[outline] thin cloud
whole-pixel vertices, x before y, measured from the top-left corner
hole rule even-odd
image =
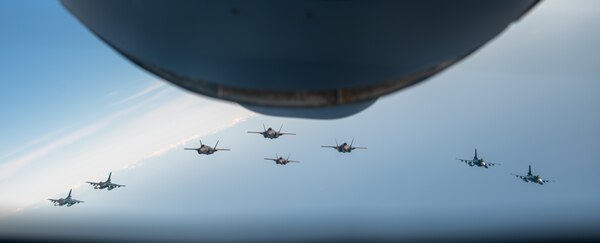
[[[146,161],[162,156],[179,148],[185,144],[202,136],[214,134],[243,122],[255,114],[238,106],[211,101],[194,95],[177,93],[180,95],[170,97],[169,100],[147,106],[143,112],[136,112],[136,116],[130,116],[117,122],[112,120],[94,126],[90,125],[89,129],[68,134],[57,140],[64,142],[52,146],[50,151],[33,151],[29,156],[12,162],[21,169],[25,166],[36,161],[40,161],[44,154],[55,152],[52,157],[39,166],[29,166],[30,170],[19,172],[20,177],[14,176],[4,181],[4,185],[0,190],[0,194],[12,196],[0,200],[0,204],[11,205],[27,209],[39,206],[47,206],[45,199],[49,195],[61,196],[70,188],[77,189],[85,181],[95,178],[105,178],[107,173],[135,168]],[[15,169],[8,170],[5,168],[0,170],[3,175],[10,175],[17,173]],[[81,138],[81,133],[85,133],[86,137],[90,137],[86,143],[74,143]],[[52,175],[53,183],[49,184],[45,182],[47,175]],[[64,151],[54,151],[61,147],[66,147],[68,143],[69,149]],[[5,213],[0,207],[0,218]],[[111,129],[100,129],[109,125]],[[157,96],[165,92],[160,92],[153,95]],[[74,134],[80,134],[73,139]]]
[[[15,172],[34,161],[62,147],[77,141],[88,136],[89,136],[115,119],[130,112],[132,110],[128,109],[114,114],[97,122],[71,133],[42,147],[15,159],[1,165],[0,168],[0,179],[4,179]]]
[[[134,94],[124,98],[114,103],[113,105],[119,105],[144,96],[151,93],[156,90],[161,89],[159,88],[165,87],[165,84],[163,82],[159,82],[152,85]]]
[[[157,96],[153,97],[135,105],[114,113],[96,122],[77,130],[67,134],[43,146],[21,156],[0,165],[0,181],[3,180],[17,172],[24,167],[37,160],[63,147],[78,141],[93,134],[102,128],[110,124],[116,119],[128,114],[145,104],[156,98]],[[45,135],[29,143],[38,143],[47,139]]]
[[[8,158],[25,150],[32,147],[33,146],[39,144],[52,138],[62,133],[67,130],[67,128],[63,128],[58,130],[57,130],[44,135],[33,140],[17,148],[12,151],[1,156],[0,157],[0,161],[6,158]]]
[[[105,96],[110,97],[117,95],[119,92],[119,90],[115,90],[110,92]]]

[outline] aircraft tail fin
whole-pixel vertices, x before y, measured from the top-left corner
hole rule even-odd
[[[263,125],[264,132],[265,131],[267,130],[265,124],[263,122],[262,126]]]
[[[352,147],[354,141],[354,137],[351,142],[350,147]]]
[[[219,142],[219,140],[218,140],[215,145],[214,148],[215,149],[217,149],[217,146]]]
[[[531,169],[531,165],[529,165],[528,174],[531,175],[532,173]]]
[[[280,127],[280,128],[278,132],[279,134],[281,132],[283,125],[283,123]]]
[[[67,198],[71,198],[72,189],[71,188],[67,197]]]
[[[335,139],[336,145],[336,147],[339,147],[337,140],[338,139]]]
[[[203,145],[201,141],[202,140],[199,140],[201,147]]]
[[[475,153],[474,158],[476,161],[478,158],[478,156],[477,149],[475,149]]]
[[[112,173],[111,171],[109,174],[109,176],[107,181],[111,181],[111,177]]]

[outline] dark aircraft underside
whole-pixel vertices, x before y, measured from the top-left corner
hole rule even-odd
[[[169,82],[192,92],[220,99],[236,102],[251,110],[268,115],[328,119],[346,117],[366,109],[381,96],[403,89],[431,77],[464,58],[482,46],[527,12],[538,1],[532,0],[481,1],[472,0],[450,1],[258,1],[182,1],[90,0],[86,1],[62,0],[64,6],[101,39],[137,65]]]

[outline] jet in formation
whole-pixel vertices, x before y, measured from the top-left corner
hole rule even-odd
[[[106,181],[95,182],[91,182],[87,181],[86,183],[88,183],[93,186],[94,186],[94,189],[103,189],[107,188],[109,191],[116,188],[121,187],[125,187],[125,185],[116,184],[111,182],[111,178],[112,172],[108,174],[110,175]]]
[[[349,153],[353,151],[351,150],[358,149],[367,149],[367,147],[353,147],[353,143],[354,139],[353,138],[350,144],[347,144],[345,141],[342,145],[338,145],[337,139],[336,142],[336,146],[322,146],[320,147],[332,148],[336,149],[338,152],[343,153]]]
[[[263,127],[264,131],[262,132],[248,131],[248,133],[254,133],[263,135],[264,138],[273,139],[275,139],[281,136],[282,135],[297,135],[294,133],[282,133],[281,130],[283,126],[282,124],[278,132],[270,127],[268,129],[266,129],[263,123]]]
[[[542,185],[548,182],[554,182],[551,180],[545,180],[539,175],[533,175],[531,168],[531,165],[529,165],[529,169],[527,175],[523,176],[524,175],[512,174],[510,174],[516,176],[516,177],[521,179],[526,182],[531,182],[536,183]]]
[[[198,154],[204,154],[209,155],[214,153],[218,151],[230,151],[230,149],[217,149],[217,144],[218,146],[219,141],[217,141],[214,147],[215,148],[202,144],[201,139],[200,141],[200,147],[198,148],[184,148],[184,150],[193,150],[197,151]]]
[[[484,162],[486,161],[482,158],[478,158],[477,151],[477,149],[475,149],[475,154],[473,159],[472,160],[464,159],[456,159],[467,164],[472,167],[475,166],[481,167],[488,168],[491,166],[500,165],[499,163],[494,163]]]
[[[299,163],[300,161],[289,160],[290,155],[286,158],[281,157],[276,154],[276,158],[263,158],[266,160],[271,160],[276,162],[274,163],[281,165],[285,165],[291,162]]]
[[[71,195],[72,189],[69,192],[68,196],[66,198],[54,199],[47,199],[55,204],[53,205],[56,206],[62,206],[67,205],[67,207],[70,207],[75,204],[81,203],[85,202],[79,200],[73,199]]]

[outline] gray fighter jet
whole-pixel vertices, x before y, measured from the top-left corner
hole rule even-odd
[[[184,150],[193,150],[197,151],[198,154],[204,154],[209,155],[214,153],[218,151],[230,151],[230,149],[217,149],[217,146],[219,142],[219,139],[216,143],[214,147],[215,148],[202,144],[201,139],[200,141],[200,145],[202,145],[198,148],[184,148]]]
[[[72,188],[69,192],[68,196],[66,198],[54,199],[46,199],[54,203],[54,206],[60,206],[67,205],[67,207],[70,207],[75,204],[81,203],[85,202],[83,201],[77,200],[72,198],[71,196]]]
[[[352,147],[354,139],[353,138],[350,144],[347,144],[345,141],[342,145],[338,145],[337,139],[336,142],[336,146],[322,146],[320,147],[332,148],[336,149],[338,152],[343,153],[349,153],[353,151],[351,150],[358,149],[367,149],[367,147]]]
[[[263,158],[266,160],[272,160],[276,162],[274,163],[281,165],[285,165],[291,162],[299,163],[300,161],[289,160],[290,155],[286,158],[281,157],[276,154],[276,158]]]
[[[552,180],[545,180],[539,175],[533,175],[531,169],[531,165],[529,165],[529,167],[528,174],[524,176],[516,174],[510,174],[515,176],[521,179],[526,182],[531,182],[536,183],[542,185],[548,182],[555,182]]]
[[[297,135],[294,133],[282,133],[281,130],[283,126],[283,123],[281,126],[279,130],[277,131],[273,129],[270,127],[267,129],[266,130],[264,123],[263,126],[264,131],[262,132],[247,131],[249,132],[247,133],[255,133],[263,135],[264,138],[273,139],[275,139],[281,136],[282,135]]]
[[[86,183],[88,183],[93,186],[94,186],[94,189],[103,189],[107,188],[109,191],[115,188],[121,187],[125,187],[125,185],[121,185],[117,184],[111,182],[111,178],[112,172],[110,172],[109,175],[108,179],[105,181],[95,182],[91,182],[87,181]]]
[[[477,149],[475,149],[475,154],[473,159],[472,160],[464,159],[456,159],[467,164],[472,167],[475,166],[481,167],[488,168],[491,166],[500,165],[499,163],[491,163],[487,162],[482,158],[478,158],[477,151]]]

